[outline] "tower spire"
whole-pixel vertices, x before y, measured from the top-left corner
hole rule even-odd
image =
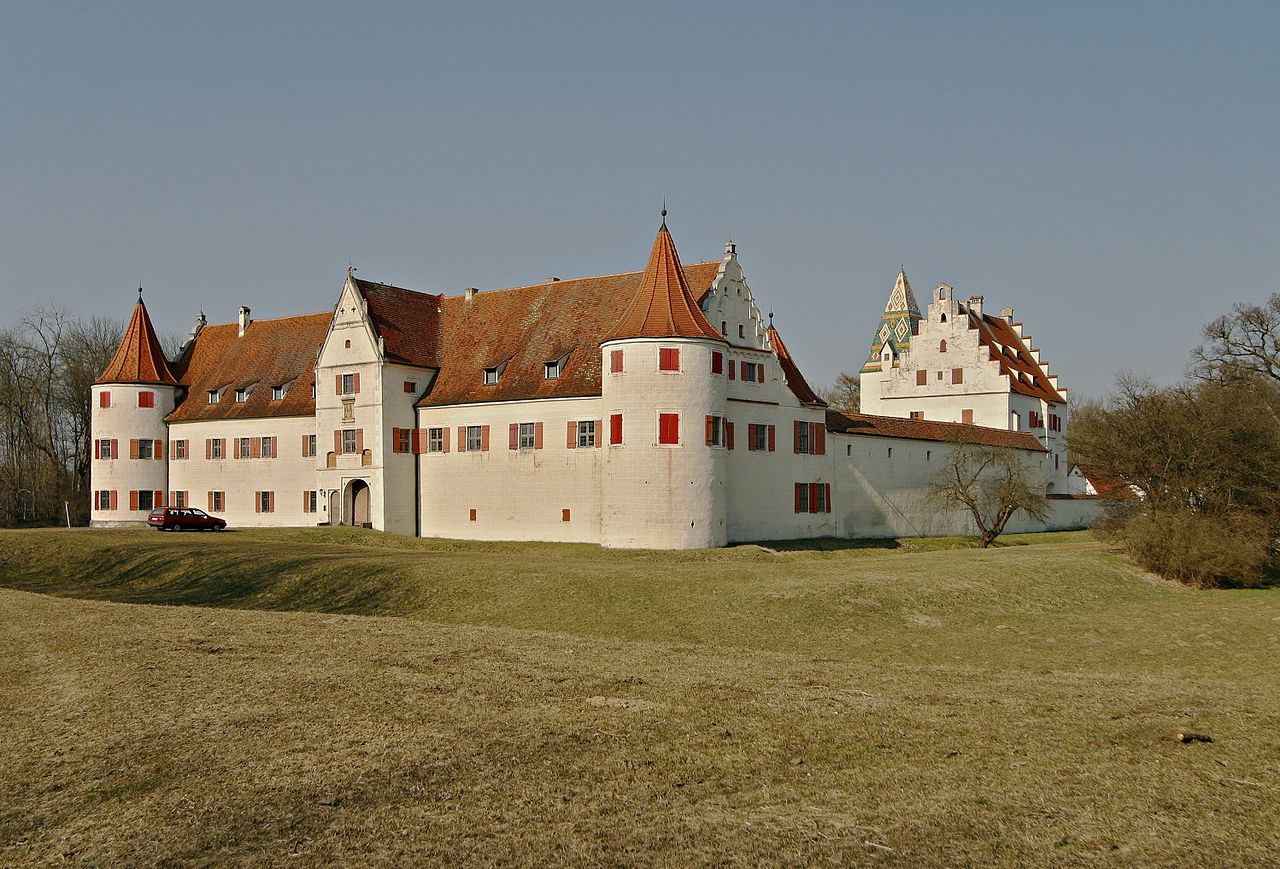
[[[142,298],[142,288],[139,286],[139,296],[129,323],[122,337],[119,347],[105,370],[96,382],[101,383],[126,383],[173,384],[177,382],[164,355]]]

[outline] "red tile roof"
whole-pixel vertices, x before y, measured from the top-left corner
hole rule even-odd
[[[522,399],[597,395],[601,393],[600,346],[637,296],[643,277],[641,271],[621,274],[549,282],[518,288],[478,292],[469,303],[463,296],[443,296],[439,344],[443,357],[439,372],[420,404],[430,406]],[[706,295],[719,272],[719,260],[681,267],[684,283],[698,299]],[[567,355],[567,361],[558,379],[548,380],[544,378],[544,363]],[[496,385],[483,385],[483,369],[507,363]]]
[[[237,323],[203,327],[185,353],[175,364],[179,383],[188,387],[187,396],[169,416],[170,421],[312,415],[316,409],[312,391],[316,358],[332,319],[330,311],[302,316],[251,322],[242,338]],[[246,401],[238,404],[234,397],[236,388],[252,386]],[[226,387],[218,404],[209,404],[207,395],[210,390]],[[286,384],[290,387],[282,400],[272,399],[273,388]]]
[[[368,303],[368,313],[376,333],[384,340],[384,352],[388,360],[421,367],[437,367],[440,363],[440,308],[443,295],[428,294],[380,283],[354,279],[357,287]]]
[[[627,310],[602,341],[629,338],[656,338],[671,337],[724,339],[720,332],[711,325],[692,296],[672,238],[664,221],[657,234],[640,286]]]
[[[176,381],[162,350],[139,291],[139,297],[118,349],[97,382],[105,383],[174,384]]]
[[[788,386],[802,404],[817,406],[826,406],[826,402],[821,399],[809,386],[791,356],[775,327],[770,325],[767,332],[771,344],[776,352]]]
[[[830,432],[954,443],[966,443],[1009,447],[1042,452],[1048,451],[1031,433],[990,428],[966,424],[890,417],[856,413],[843,413],[828,409],[825,421]]]
[[[978,317],[970,313],[970,325],[978,330],[980,343],[988,348],[990,358],[999,362],[1001,373],[1009,375],[1012,391],[1050,402],[1065,403],[1063,396],[1056,390],[1039,363],[1033,358],[1024,342],[1010,323],[1003,318],[985,315]]]

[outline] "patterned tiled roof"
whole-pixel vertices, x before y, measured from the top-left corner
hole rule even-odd
[[[769,325],[767,333],[771,344],[777,355],[788,386],[802,404],[817,406],[827,405],[809,386],[791,356],[775,326]]]
[[[368,313],[376,332],[384,340],[384,351],[388,361],[423,367],[439,366],[440,308],[443,295],[428,294],[380,283],[354,279],[357,287],[368,303]]]
[[[977,328],[980,343],[987,348],[991,359],[999,362],[1001,373],[1009,376],[1012,391],[1054,403],[1065,403],[1064,397],[1056,390],[1041,366],[1028,351],[1027,345],[1005,318],[986,315],[979,317],[970,312],[970,324]]]
[[[176,381],[162,350],[139,291],[139,297],[118,349],[97,382],[107,383],[174,384]]]
[[[883,346],[887,344],[892,347],[896,358],[909,349],[912,336],[916,333],[921,314],[904,269],[900,269],[887,301],[882,317],[876,328],[867,358],[862,371],[880,371]]]
[[[643,272],[629,273],[547,282],[519,288],[478,292],[469,302],[464,296],[446,296],[441,300],[440,339],[442,358],[439,372],[420,404],[428,406],[522,399],[597,395],[601,394],[600,345],[627,311],[641,288]],[[692,296],[703,298],[716,278],[721,262],[712,261],[682,267],[682,277]],[[544,363],[567,357],[559,378],[549,380],[544,377]],[[496,385],[483,384],[483,369],[506,364]]]
[[[241,338],[237,322],[203,327],[175,365],[179,383],[188,388],[186,397],[169,416],[170,421],[312,415],[316,409],[312,391],[316,359],[332,318],[331,312],[251,322]],[[235,389],[252,386],[245,402],[235,403]],[[273,400],[273,387],[287,385],[289,389],[280,401]],[[208,403],[208,391],[225,389],[218,403]]]
[[[954,443],[966,443],[1010,447],[1047,453],[1046,448],[1030,433],[957,423],[889,417],[857,413],[844,413],[828,410],[826,416],[827,429],[831,432]]]
[[[679,259],[674,242],[664,221],[657,234],[646,269],[631,304],[603,341],[628,338],[661,338],[665,337],[708,338],[723,342],[722,334],[710,324],[692,295]]]

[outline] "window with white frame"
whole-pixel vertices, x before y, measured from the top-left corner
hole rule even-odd
[[[758,378],[758,373],[757,369],[758,363],[742,361],[741,366],[741,377],[743,381],[750,382],[756,382]]]
[[[271,508],[272,492],[268,491],[262,491],[258,493],[259,503],[259,512],[266,513],[272,512]]]
[[[183,490],[177,490],[172,493],[172,506],[180,508],[185,508],[189,505],[186,504],[186,492]]]
[[[288,392],[289,386],[288,384],[284,384],[273,387],[272,394],[273,400],[278,401],[283,400]]]
[[[444,431],[443,427],[433,427],[428,429],[428,452],[438,453],[443,451]]]
[[[754,424],[749,426],[748,434],[751,441],[749,448],[754,451],[767,451],[768,447],[768,426],[765,424]]]
[[[559,378],[562,371],[564,359],[559,359],[548,361],[544,363],[544,379],[550,380]]]
[[[412,429],[397,429],[395,433],[397,440],[395,447],[395,452],[406,453],[411,452],[411,441]]]
[[[805,513],[810,512],[809,497],[809,485],[800,483],[795,485],[796,501],[796,512],[801,513]]]
[[[342,429],[342,452],[345,454],[353,454],[357,452],[357,436],[356,429]]]
[[[709,416],[707,419],[707,431],[706,433],[707,445],[712,446],[723,446],[724,442],[722,434],[723,424],[723,418],[719,416]]]
[[[244,403],[247,399],[250,389],[245,387],[235,389],[234,397],[235,403]]]
[[[207,391],[208,403],[211,404],[217,404],[220,402],[221,394],[221,389],[212,389]]]
[[[212,438],[209,443],[209,451],[211,459],[223,459],[223,439],[219,438]]]
[[[272,446],[273,439],[268,436],[261,438],[260,449],[261,458],[274,458]]]
[[[211,509],[215,511],[221,511],[225,509],[225,493],[222,491],[212,491],[210,494]]]
[[[478,452],[482,450],[483,442],[483,427],[478,425],[475,425],[466,427],[466,448],[468,452]]]
[[[154,444],[152,440],[148,439],[142,439],[138,441],[138,459],[152,459],[154,456]]]
[[[315,434],[307,435],[306,448],[306,457],[315,457],[317,452],[317,437]]]
[[[188,457],[187,452],[187,446],[188,442],[184,439],[181,439],[173,441],[173,459],[185,459]]]
[[[112,458],[111,442],[109,439],[102,439],[97,442],[98,447],[97,454],[98,452],[97,458],[105,460],[108,460]]]
[[[110,490],[100,490],[96,492],[97,508],[100,511],[106,511],[111,509],[110,496]]]
[[[797,452],[804,454],[810,454],[809,425],[802,422],[794,426],[797,445]]]
[[[520,423],[518,434],[519,435],[518,444],[520,450],[531,450],[535,448],[536,444],[536,423]]]
[[[355,393],[355,377],[354,373],[345,373],[341,375],[342,391],[342,395],[350,395]]]
[[[251,453],[251,448],[250,446],[251,440],[247,437],[236,438],[237,446],[237,458],[245,459],[250,457]]]
[[[595,448],[597,441],[596,421],[593,420],[589,421],[578,421],[577,446],[580,448]]]
[[[316,513],[318,509],[318,494],[317,490],[309,490],[305,493],[306,501],[306,508],[305,512],[312,513]]]

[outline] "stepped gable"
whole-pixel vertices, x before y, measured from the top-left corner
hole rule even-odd
[[[828,410],[826,416],[827,429],[831,432],[883,437],[1009,447],[1047,453],[1046,447],[1033,435],[1029,433],[957,423],[889,417],[857,413],[844,413]]]
[[[1009,376],[1011,389],[1015,392],[1053,403],[1065,403],[1065,399],[1058,391],[1041,366],[1031,354],[1015,327],[1003,318],[986,315],[979,317],[970,312],[970,324],[978,330],[980,343],[988,349],[991,360],[1000,362],[1000,372]]]
[[[386,360],[421,367],[437,367],[439,363],[440,341],[440,313],[442,294],[427,294],[386,284],[352,278],[367,303],[368,314],[377,335],[383,339]]]
[[[600,345],[626,312],[643,284],[641,271],[621,274],[551,281],[525,287],[477,292],[469,302],[465,296],[444,296],[440,303],[440,370],[419,406],[436,406],[492,401],[601,395]],[[683,281],[700,299],[708,293],[719,272],[720,260],[682,266]],[[544,363],[567,356],[565,365],[558,379],[544,379]],[[486,386],[483,382],[483,369],[506,364],[497,384]]]
[[[139,297],[119,347],[96,383],[175,384],[177,381],[163,353],[142,298],[142,292],[139,288]]]
[[[639,288],[626,311],[602,341],[632,338],[708,338],[719,341],[726,339],[709,323],[691,292],[670,233],[666,226],[664,208],[664,220],[658,232]]]
[[[918,323],[922,318],[919,307],[904,269],[900,269],[876,330],[866,361],[861,372],[881,371],[881,357],[883,348],[887,343],[894,349],[896,359],[909,349],[912,336],[918,332]]]
[[[167,419],[174,421],[314,415],[315,400],[312,394],[317,356],[332,319],[332,312],[322,312],[303,316],[252,321],[241,338],[238,323],[203,326],[176,365],[179,383],[187,387],[187,395]],[[253,386],[245,402],[235,403],[235,389]],[[290,387],[282,400],[272,400],[273,388],[286,384]],[[207,394],[211,389],[224,389],[219,403],[209,404]]]
[[[814,406],[826,406],[826,402],[821,399],[810,387],[792,358],[775,327],[770,325],[767,330],[767,335],[770,343],[776,353],[788,386],[802,404]]]

